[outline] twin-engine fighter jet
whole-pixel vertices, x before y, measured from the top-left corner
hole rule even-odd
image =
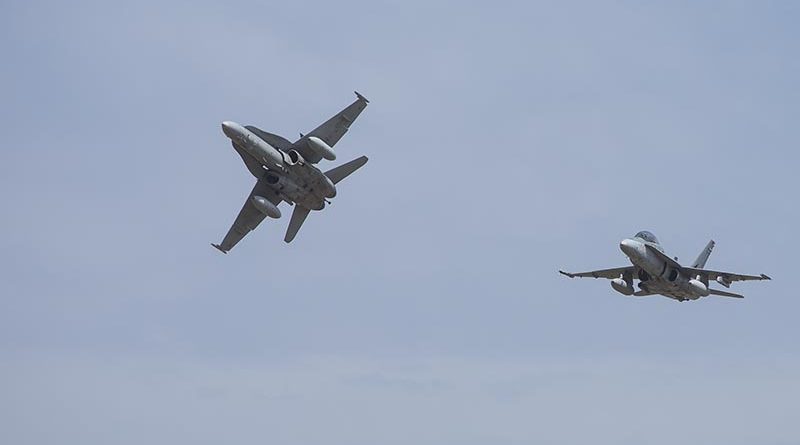
[[[559,272],[571,278],[580,277],[587,277],[611,279],[611,285],[614,290],[625,295],[644,296],[659,294],[680,301],[693,300],[710,295],[740,298],[745,298],[741,295],[709,288],[709,281],[715,281],[728,289],[734,281],[765,280],[771,279],[766,275],[752,276],[704,269],[706,263],[714,246],[714,240],[710,241],[690,267],[680,265],[676,258],[672,258],[667,255],[654,235],[646,230],[636,234],[633,238],[625,239],[620,242],[620,248],[633,265],[632,266],[578,273]],[[634,278],[639,280],[638,291],[634,289]]]
[[[266,132],[254,126],[244,126],[228,121],[222,123],[222,130],[257,181],[235,221],[221,243],[211,245],[226,254],[248,233],[257,227],[265,217],[280,218],[282,213],[277,206],[284,200],[295,207],[284,239],[287,243],[292,241],[311,210],[322,210],[337,193],[335,185],[364,165],[369,158],[363,156],[327,171],[323,173],[314,165],[323,159],[335,161],[336,157],[332,147],[337,143],[368,104],[368,100],[356,92],[357,100],[312,131],[293,143],[283,137]]]

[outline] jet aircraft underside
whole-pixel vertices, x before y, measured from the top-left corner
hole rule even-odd
[[[241,157],[247,168],[257,181],[240,212],[221,244],[211,245],[226,254],[248,233],[257,227],[265,217],[280,218],[281,212],[278,206],[284,200],[294,207],[284,240],[287,244],[293,240],[311,210],[321,210],[337,195],[336,184],[364,165],[368,160],[365,155],[323,173],[315,164],[323,159],[335,161],[336,155],[333,148],[368,104],[368,100],[356,92],[357,100],[309,133],[293,143],[283,137],[269,133],[252,126],[243,126],[231,121],[222,122],[222,131],[231,140],[233,147]]]
[[[734,281],[767,280],[771,279],[766,275],[747,275],[703,269],[714,247],[714,240],[710,241],[690,267],[680,265],[677,260],[666,255],[657,238],[651,232],[643,231],[630,238],[620,241],[620,248],[630,262],[630,266],[579,273],[559,272],[571,278],[580,277],[605,278],[611,280],[612,288],[623,295],[644,296],[659,294],[679,301],[694,300],[711,295],[739,298],[743,298],[742,295],[710,288],[710,283],[715,282],[728,289]],[[638,285],[634,286],[636,280]]]

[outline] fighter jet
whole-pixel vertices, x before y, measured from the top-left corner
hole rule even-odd
[[[679,301],[694,300],[710,295],[739,298],[744,298],[742,295],[710,288],[708,283],[713,280],[728,289],[734,281],[771,280],[767,275],[746,275],[703,269],[715,245],[713,239],[708,243],[691,266],[681,266],[676,259],[667,255],[655,236],[647,231],[641,231],[631,238],[620,241],[620,248],[630,261],[632,266],[578,273],[558,272],[571,278],[580,277],[607,278],[611,280],[611,285],[614,290],[627,296],[646,296],[658,294]],[[639,290],[635,290],[633,285],[635,278],[639,280],[638,286]]]
[[[266,216],[278,219],[282,214],[277,205],[284,201],[295,206],[283,241],[288,243],[293,240],[311,210],[322,210],[337,193],[336,184],[364,165],[369,160],[365,155],[323,173],[314,165],[323,159],[335,161],[336,155],[333,148],[368,104],[368,100],[356,92],[357,100],[306,135],[301,134],[299,139],[293,143],[283,137],[269,133],[251,125],[243,126],[229,120],[222,123],[222,131],[231,140],[233,147],[241,157],[246,167],[257,180],[237,218],[221,243],[211,245],[226,254],[247,234],[258,226]]]

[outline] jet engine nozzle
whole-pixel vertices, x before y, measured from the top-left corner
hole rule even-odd
[[[281,213],[278,207],[264,197],[255,195],[252,199],[253,204],[256,208],[258,210],[265,215],[275,219],[281,218]]]
[[[710,292],[708,288],[704,283],[700,281],[695,279],[690,279],[688,283],[689,288],[695,293],[701,296],[708,296]]]
[[[628,296],[633,295],[634,291],[632,284],[621,278],[618,278],[611,280],[611,285],[613,289],[622,294]]]
[[[308,146],[323,158],[331,161],[336,159],[336,155],[332,148],[325,142],[321,139],[313,136],[307,138]]]

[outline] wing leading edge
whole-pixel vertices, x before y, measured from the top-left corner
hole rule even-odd
[[[571,278],[599,278],[614,279],[626,274],[633,274],[636,269],[632,266],[625,266],[627,267],[622,267],[607,269],[576,273],[571,273],[559,270],[560,273]]]
[[[308,138],[313,137],[317,137],[326,143],[329,147],[333,147],[344,135],[352,124],[366,107],[369,101],[356,91],[357,100],[307,134],[303,136],[291,146],[302,155],[304,159],[312,163],[317,163],[322,159],[321,155],[308,145]]]
[[[255,229],[264,219],[265,215],[255,207],[252,200],[254,196],[260,196],[265,198],[276,206],[283,200],[262,180],[259,180],[251,191],[246,200],[236,219],[224,238],[221,244],[212,244],[212,246],[225,253],[232,249],[239,241],[251,231]]]
[[[717,271],[695,268],[684,267],[683,270],[692,276],[701,275],[711,281],[715,281],[721,277],[723,281],[731,282],[742,281],[767,280],[771,280],[771,278],[765,274],[755,275],[748,275]]]
[[[771,278],[765,274],[757,275],[748,275],[708,270],[702,268],[681,266],[678,262],[648,244],[647,248],[652,252],[668,263],[670,266],[682,271],[688,275],[693,276],[699,275],[710,280],[715,281],[720,276],[724,282],[760,280],[770,280]],[[705,263],[714,246],[714,242],[710,241],[694,264]]]

